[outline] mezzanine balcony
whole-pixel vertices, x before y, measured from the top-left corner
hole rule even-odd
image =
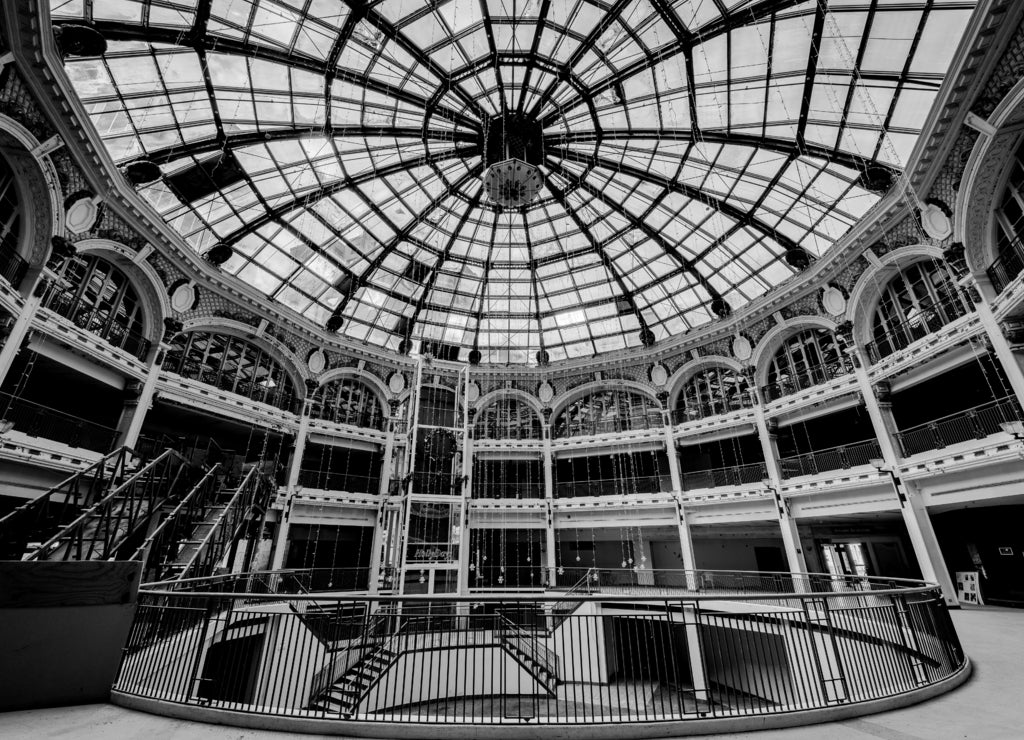
[[[896,436],[903,457],[908,457],[928,451],[944,448],[948,446],[973,440],[980,440],[1003,431],[1000,425],[1024,419],[1019,402],[1012,395],[899,431]]]
[[[735,486],[742,486],[761,483],[767,475],[767,470],[764,461],[747,464],[684,472],[681,474],[683,491]]]
[[[784,479],[817,474],[823,472],[846,469],[857,466],[870,464],[870,460],[879,458],[883,455],[876,439],[862,441],[780,458],[781,475]]]
[[[1006,288],[1024,269],[1024,243],[1019,239],[1015,239],[1008,245],[999,250],[999,254],[986,271],[993,288],[997,295],[1003,292]]]
[[[102,452],[111,450],[117,437],[117,430],[7,393],[0,393],[0,417],[13,425],[13,429],[26,435],[64,444],[68,446]]]
[[[125,327],[119,323],[104,310],[51,282],[46,288],[41,305],[74,323],[78,327],[95,335],[116,347],[141,360],[145,360],[152,343],[139,331]]]

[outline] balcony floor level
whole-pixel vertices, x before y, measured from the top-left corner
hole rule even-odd
[[[1024,723],[1024,704],[1006,700],[1006,688],[1019,686],[1019,666],[1024,664],[1024,610],[993,607],[969,608],[952,612],[954,624],[974,667],[973,675],[961,689],[911,707],[866,717],[804,727],[713,736],[735,740],[816,740],[825,736],[831,740],[867,740],[874,737],[895,740],[920,740],[957,737],[972,740],[1001,740],[1020,737],[1020,728]],[[0,714],[0,736],[10,740],[43,740],[70,737],[116,740],[144,737],[155,740],[222,738],[228,735],[246,740],[273,740],[296,737],[293,733],[227,728],[141,713],[105,703]],[[579,737],[585,737],[587,728],[579,728]]]

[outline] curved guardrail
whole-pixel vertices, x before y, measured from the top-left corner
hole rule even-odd
[[[505,736],[527,736],[572,725],[660,724],[643,730],[645,736],[682,733],[714,723],[733,730],[744,717],[763,727],[808,722],[807,711],[840,709],[842,717],[879,710],[881,700],[903,697],[911,702],[954,684],[968,666],[938,587],[920,582],[809,575],[681,572],[675,587],[635,581],[619,586],[605,573],[583,570],[572,591],[492,596],[295,593],[286,573],[246,574],[146,586],[140,592],[137,614],[114,687],[114,701],[152,711],[247,726],[362,735],[406,725],[404,735],[437,735],[442,728],[486,725]]]

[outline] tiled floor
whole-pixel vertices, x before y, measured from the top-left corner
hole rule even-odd
[[[927,703],[892,712],[830,724],[791,729],[716,736],[736,740],[942,740],[961,738],[972,740],[1021,740],[1024,736],[1024,610],[991,608],[963,610],[953,614],[965,648],[974,662],[974,674],[962,688]],[[107,704],[0,714],[0,737],[4,740],[44,740],[52,738],[119,740],[123,739],[176,740],[231,738],[251,740],[279,740],[298,737],[292,734],[247,730],[181,721],[134,712]],[[586,738],[585,729],[576,736]]]

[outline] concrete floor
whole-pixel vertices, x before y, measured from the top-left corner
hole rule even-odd
[[[932,701],[900,710],[835,723],[799,728],[713,736],[738,740],[828,740],[942,740],[958,738],[973,740],[1019,740],[1024,737],[1024,610],[992,608],[955,611],[953,618],[963,643],[974,664],[974,674],[964,686]],[[248,730],[181,721],[135,712],[106,704],[91,705],[0,714],[0,737],[4,740],[44,740],[52,738],[81,738],[167,740],[219,739],[272,740],[303,737],[285,733]],[[581,728],[577,736],[585,739],[587,731]]]

